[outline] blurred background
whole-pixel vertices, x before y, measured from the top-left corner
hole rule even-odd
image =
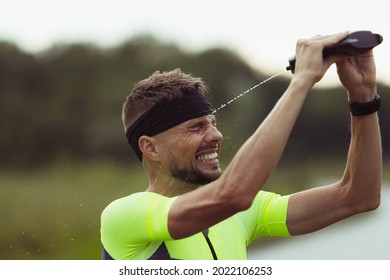
[[[285,70],[297,39],[347,30],[370,30],[383,36],[384,42],[375,49],[378,78],[378,92],[382,98],[381,120],[384,164],[382,206],[375,212],[356,216],[320,232],[297,238],[266,238],[251,245],[249,255],[251,259],[390,259],[390,227],[388,222],[390,199],[389,146],[390,140],[389,80],[388,19],[381,1],[370,1],[369,6],[355,6],[355,1],[328,1],[325,6],[312,1],[297,0],[292,2],[244,0],[232,3],[224,1],[119,1],[43,1],[0,1],[0,259],[100,259],[100,213],[112,200],[146,188],[148,182],[143,169],[126,142],[120,117],[122,104],[136,82],[157,70],[168,71],[177,68],[203,78],[209,88],[208,98],[216,108],[274,74],[284,72],[217,112],[218,127],[223,132],[222,167],[226,167],[230,159],[266,116],[287,87],[292,74]],[[324,79],[313,88],[278,166],[264,189],[285,194],[336,181],[343,173],[350,135],[348,102],[344,90],[337,81],[335,69],[331,68]]]

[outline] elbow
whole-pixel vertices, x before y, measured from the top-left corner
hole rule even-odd
[[[377,180],[379,181],[371,187],[373,188],[369,188],[371,191],[369,195],[367,195],[366,205],[365,212],[376,210],[380,205],[381,201],[381,192],[382,182],[381,180]]]
[[[226,205],[228,205],[229,209],[235,213],[237,213],[243,211],[244,211],[250,208],[253,202],[254,197],[247,195],[243,195],[241,194],[234,197],[230,197],[230,198],[226,200],[225,198],[222,200],[226,202],[225,206]]]
[[[253,197],[246,195],[247,196],[242,196],[235,202],[235,206],[238,213],[239,212],[244,211],[250,208],[253,202]]]
[[[379,191],[371,193],[371,194],[361,198],[356,204],[355,202],[355,211],[359,213],[368,212],[376,210],[380,205],[381,200],[381,196],[380,189]]]
[[[368,211],[372,211],[377,209],[378,208],[379,208],[381,200],[381,195],[379,191],[369,202],[368,204],[367,202],[366,212]]]
[[[350,180],[341,181],[339,186],[341,186],[344,194],[342,196],[345,202],[345,204],[349,209],[351,215],[367,212],[373,211],[377,209],[380,205],[381,201],[381,187],[382,183],[380,179],[375,182],[363,182],[360,180],[359,182]]]
[[[238,184],[237,186],[233,186],[225,189],[226,190],[219,191],[217,195],[219,203],[229,209],[229,212],[236,213],[246,210],[251,207],[252,204],[254,199],[255,195],[250,194],[250,192],[246,191],[240,191],[240,187]]]
[[[380,205],[380,195],[377,196],[379,197],[375,199],[371,199],[368,201],[364,201],[366,202],[362,203],[356,207],[358,213],[361,213],[373,211],[377,209]]]

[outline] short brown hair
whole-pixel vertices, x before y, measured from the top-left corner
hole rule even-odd
[[[123,104],[122,113],[122,121],[126,129],[144,113],[161,100],[165,99],[174,100],[181,97],[184,91],[197,91],[203,95],[207,92],[207,87],[201,78],[191,76],[190,74],[186,74],[181,71],[182,70],[178,68],[172,71],[164,72],[156,71],[149,77],[136,83],[132,91]]]

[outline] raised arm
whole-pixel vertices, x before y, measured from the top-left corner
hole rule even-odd
[[[294,125],[309,91],[315,83],[321,79],[328,68],[334,61],[327,60],[323,62],[322,53],[323,48],[334,44],[345,37],[347,32],[329,36],[317,36],[309,40],[300,40],[297,45],[296,55],[297,59],[295,74],[288,88],[271,112],[256,131],[241,148],[233,159],[231,163],[219,179],[207,185],[189,193],[180,196],[174,203],[169,211],[168,226],[170,234],[175,238],[181,238],[191,235],[217,223],[240,211],[247,209],[251,204],[258,191],[262,188],[277,164],[284,149],[291,131]]]
[[[340,181],[332,185],[312,189],[292,195],[289,202],[287,221],[288,228],[292,235],[304,234],[318,230],[340,220],[355,214],[375,209],[379,206],[381,185],[382,163],[381,138],[377,112],[361,116],[351,116],[351,139],[347,162],[344,174]],[[373,100],[376,94],[375,66],[372,51],[368,53],[341,60],[336,64],[341,82],[347,90],[349,102],[365,103]]]

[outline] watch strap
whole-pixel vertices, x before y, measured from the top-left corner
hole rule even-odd
[[[363,103],[355,102],[349,103],[350,110],[352,115],[357,116],[361,116],[370,114],[378,111],[380,108],[381,103],[380,96],[377,94],[373,100],[368,102]]]

